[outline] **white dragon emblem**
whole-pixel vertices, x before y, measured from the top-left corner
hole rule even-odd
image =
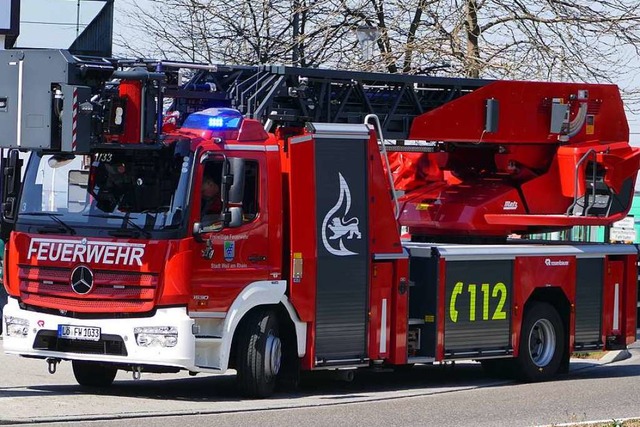
[[[343,176],[339,172],[340,192],[336,205],[329,210],[324,218],[322,226],[322,240],[327,251],[336,256],[342,256],[357,255],[357,253],[347,249],[344,244],[343,238],[349,240],[363,238],[359,229],[359,219],[356,217],[346,219],[351,206],[351,195],[349,187]],[[344,216],[335,215],[344,203]],[[338,248],[332,247],[330,241],[338,240]],[[329,230],[333,235],[327,236]]]

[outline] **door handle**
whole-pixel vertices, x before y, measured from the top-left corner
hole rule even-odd
[[[260,255],[252,255],[248,257],[248,260],[251,262],[259,262],[264,261],[266,260],[266,256]]]

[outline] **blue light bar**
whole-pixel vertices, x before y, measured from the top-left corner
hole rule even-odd
[[[184,128],[207,130],[235,130],[239,129],[243,118],[242,114],[237,110],[226,108],[211,108],[194,113],[188,116],[182,126]]]
[[[211,128],[220,128],[224,127],[224,122],[223,118],[219,117],[209,117],[208,122],[208,127]]]

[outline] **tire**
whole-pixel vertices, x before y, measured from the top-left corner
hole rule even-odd
[[[300,360],[298,357],[296,348],[291,349],[296,352],[291,356],[292,351],[288,351],[286,342],[284,342],[283,347],[282,364],[277,377],[276,390],[278,392],[287,392],[291,393],[298,390],[301,380]]]
[[[549,303],[534,302],[525,312],[521,330],[519,349],[519,355],[516,361],[516,374],[518,379],[529,382],[544,381],[553,377],[558,373],[563,357],[566,346],[564,329],[562,321],[556,310]]]
[[[413,363],[406,363],[408,364],[399,365],[395,365],[393,368],[394,372],[403,373],[407,372],[411,372],[415,366],[415,364]]]
[[[483,370],[486,375],[493,378],[504,379],[513,378],[513,365],[514,359],[491,359],[481,360],[480,362]]]
[[[256,398],[266,398],[273,394],[281,368],[282,356],[282,344],[279,337],[279,330],[277,318],[274,311],[267,309],[258,309],[249,313],[242,323],[238,332],[237,341],[237,358],[236,362],[237,378],[237,383],[241,393],[247,397]]]
[[[101,364],[95,362],[77,361],[72,361],[73,372],[76,380],[81,386],[90,387],[109,387],[113,382],[117,372],[117,368]]]

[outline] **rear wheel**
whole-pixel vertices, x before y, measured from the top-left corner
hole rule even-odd
[[[276,384],[276,380],[280,371],[282,359],[282,345],[279,335],[278,321],[274,311],[267,309],[257,309],[246,316],[239,329],[236,367],[237,371],[237,381],[241,393],[248,397],[262,398],[270,396],[273,392]]]
[[[117,372],[117,368],[93,362],[79,361],[72,361],[73,372],[76,380],[80,385],[90,387],[105,387],[110,386],[113,382]]]
[[[513,377],[513,359],[487,359],[480,361],[482,368],[486,375],[490,377],[504,379]]]
[[[516,361],[517,374],[520,379],[527,381],[541,381],[549,379],[557,374],[561,364],[565,345],[565,335],[562,320],[554,307],[547,303],[535,302],[526,310],[521,330],[519,350],[519,355]]]

